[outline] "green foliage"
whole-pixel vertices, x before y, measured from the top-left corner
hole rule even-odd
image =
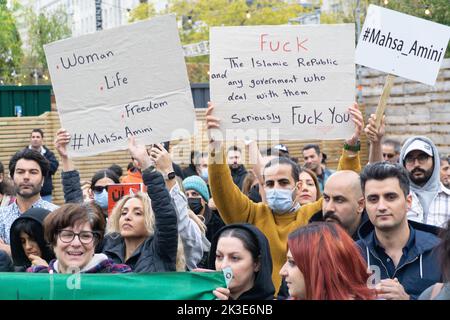
[[[169,9],[169,13],[175,13],[178,19],[181,23],[180,37],[183,44],[195,43],[209,39],[209,28],[215,26],[234,26],[257,25],[274,25],[287,24],[289,19],[297,17],[306,12],[304,8],[298,4],[274,0],[256,0],[250,5],[244,0],[173,0]],[[191,82],[203,82],[208,80],[207,69],[209,58],[208,56],[187,58],[188,64],[188,71]]]
[[[284,1],[270,0],[254,0],[252,4],[248,5],[246,0],[236,0],[232,1],[226,0],[173,0],[168,12],[175,13],[182,22],[182,26],[181,39],[183,43],[190,43],[197,42],[209,39],[209,28],[213,26],[232,26],[255,25],[272,25],[287,24],[289,19],[297,17],[306,11],[304,8],[298,4],[288,3]]]
[[[31,8],[26,9],[27,22],[29,29],[29,38],[31,50],[30,57],[34,64],[34,66],[46,71],[47,69],[47,63],[43,47],[46,44],[62,39],[66,38],[71,36],[71,31],[67,22],[67,13],[61,10],[58,10],[50,14],[43,12],[37,15]]]
[[[141,3],[135,8],[130,12],[130,15],[128,21],[130,22],[134,22],[140,20],[144,20],[152,17],[156,15],[156,11],[153,4],[151,3],[145,2],[147,3]]]
[[[0,78],[5,84],[13,82],[16,70],[20,67],[23,56],[23,53],[21,47],[21,40],[15,24],[15,20],[11,12],[6,5],[6,0],[0,0]]]
[[[397,1],[388,1],[388,4],[384,7],[397,11],[435,22],[444,25],[450,26],[450,0],[399,0]],[[445,57],[448,58],[450,57],[450,44],[447,48]],[[429,10],[429,14],[425,13],[427,8]],[[384,5],[384,1],[379,1],[382,2]]]
[[[360,17],[361,27],[362,27],[368,7],[371,4],[377,5],[383,7],[417,17],[432,21],[440,24],[450,26],[450,0],[387,0],[360,0]],[[356,5],[356,0],[341,0],[340,2],[342,7],[346,8],[345,12],[333,13],[321,13],[321,23],[352,23],[356,21],[355,13]],[[447,49],[445,57],[450,58],[450,45]],[[426,9],[429,9],[429,14],[426,14]]]

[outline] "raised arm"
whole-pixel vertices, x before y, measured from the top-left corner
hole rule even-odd
[[[340,157],[338,166],[337,170],[350,170],[354,171],[358,173],[361,171],[361,167],[359,155],[360,141],[360,136],[364,125],[363,116],[361,112],[358,107],[358,105],[356,102],[348,108],[352,121],[354,124],[354,131],[349,139],[346,139],[341,157]]]
[[[209,151],[209,155],[208,174],[211,191],[214,201],[223,220],[227,224],[238,222],[244,222],[253,223],[254,221],[257,206],[263,204],[254,204],[247,196],[246,197],[234,183],[232,179],[230,170],[226,162],[223,146],[220,141],[215,141],[210,138]],[[211,137],[211,130],[220,128],[220,120],[212,115],[214,108],[213,104],[209,102],[206,116],[207,126],[209,137]]]
[[[61,128],[57,132],[55,142],[55,148],[61,158],[62,167],[62,171],[61,176],[63,188],[65,203],[79,203],[83,202],[83,195],[80,183],[80,176],[78,171],[76,171],[72,161],[69,157],[67,151],[67,146],[71,140],[70,135],[65,129]]]
[[[367,137],[370,142],[369,157],[369,164],[372,163],[379,162],[383,161],[381,141],[385,133],[385,117],[384,115],[379,128],[377,131],[375,123],[376,123],[376,114],[371,114],[367,125],[364,130]]]
[[[248,148],[250,163],[253,165],[252,168],[259,186],[259,193],[261,197],[263,202],[265,202],[265,194],[263,174],[262,174],[267,161],[261,154],[256,141],[253,140],[248,143]]]
[[[204,252],[207,248],[203,248],[202,241],[202,234],[200,229],[196,223],[188,216],[188,203],[186,197],[180,188],[175,178],[169,179],[167,176],[168,173],[173,172],[173,167],[171,157],[167,150],[160,144],[155,147],[151,148],[150,155],[155,162],[156,168],[165,178],[166,187],[170,191],[170,195],[174,203],[177,212],[178,232],[182,241],[186,262],[186,266],[191,270],[197,268],[197,264],[201,261]]]
[[[154,162],[148,153],[145,145],[136,145],[134,137],[130,137],[128,146],[131,156],[137,160],[143,170],[142,173],[144,183],[147,187],[147,191],[150,198],[152,207],[155,217],[155,232],[152,246],[157,254],[163,262],[167,271],[175,271],[176,267],[176,261],[178,241],[177,220],[177,214],[172,202],[169,192],[166,188],[164,179],[160,172],[158,172],[154,166]]]

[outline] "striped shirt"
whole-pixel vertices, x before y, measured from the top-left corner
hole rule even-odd
[[[425,220],[423,209],[421,204],[418,198],[414,192],[411,193],[413,199],[411,208],[408,212],[408,219],[419,222],[440,227],[445,227],[445,225],[450,218],[450,189],[446,188],[441,182],[440,185],[440,189],[431,203],[428,216]]]

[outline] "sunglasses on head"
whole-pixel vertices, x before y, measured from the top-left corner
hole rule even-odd
[[[108,191],[108,187],[110,186],[106,185],[108,186],[95,186],[91,189],[96,193],[102,193],[104,189],[105,190]]]

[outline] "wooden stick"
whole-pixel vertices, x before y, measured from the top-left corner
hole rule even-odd
[[[391,89],[392,88],[395,77],[394,75],[390,74],[388,74],[386,78],[385,83],[382,94],[379,101],[376,111],[376,129],[378,130],[380,126],[386,106],[387,101],[389,97]]]

